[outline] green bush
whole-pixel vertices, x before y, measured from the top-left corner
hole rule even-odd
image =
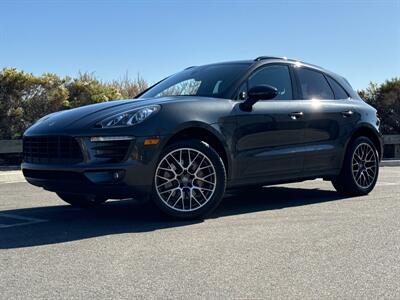
[[[109,83],[105,83],[98,80],[93,74],[87,73],[80,74],[78,78],[61,78],[54,74],[45,74],[38,76],[11,68],[5,68],[0,71],[0,139],[18,139],[29,126],[38,119],[47,114],[57,111],[95,103],[120,99],[127,99],[132,98],[147,87],[147,83],[139,76],[133,80],[129,79],[127,75],[121,80],[117,80]]]
[[[386,80],[383,84],[379,85],[374,83],[370,83],[368,87],[364,90],[358,91],[359,95],[367,102],[376,108],[379,116],[381,120],[381,129],[384,134],[400,134],[400,78],[394,78],[390,80]]]

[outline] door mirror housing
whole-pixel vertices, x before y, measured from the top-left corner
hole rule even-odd
[[[258,85],[249,89],[247,95],[249,97],[238,106],[244,111],[251,111],[254,104],[260,100],[269,100],[274,98],[278,95],[278,91],[275,87],[268,85]]]

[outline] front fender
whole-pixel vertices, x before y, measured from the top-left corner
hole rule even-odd
[[[203,122],[197,121],[190,121],[179,125],[169,134],[163,140],[159,148],[163,148],[173,140],[180,137],[189,138],[201,139],[206,142],[208,142],[208,138],[212,137],[221,146],[218,150],[222,149],[224,151],[224,155],[227,161],[227,167],[230,171],[232,167],[232,148],[231,150],[228,143],[229,137],[228,139],[229,134],[224,127],[226,124],[223,125],[219,123],[209,124]]]

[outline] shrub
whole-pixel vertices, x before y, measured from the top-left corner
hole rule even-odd
[[[146,88],[147,84],[139,75],[133,80],[129,79],[127,75],[121,80],[117,80],[110,83],[100,81],[91,73],[87,73],[79,74],[78,78],[71,78],[69,77],[61,78],[54,74],[45,74],[38,76],[18,70],[14,68],[5,68],[0,71],[0,139],[16,139],[21,138],[24,131],[33,123],[38,119],[47,114],[57,111],[95,103],[120,99],[132,98]]]
[[[379,116],[381,120],[381,129],[384,134],[400,134],[400,78],[394,78],[390,80],[386,80],[383,84],[379,85],[374,83],[370,83],[368,87],[364,90],[359,91],[360,96],[367,102],[376,108]]]

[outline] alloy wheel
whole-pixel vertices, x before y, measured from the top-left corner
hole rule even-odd
[[[371,145],[367,143],[360,143],[356,148],[353,153],[352,160],[352,174],[355,181],[358,186],[364,189],[368,188],[374,183],[377,173],[378,164],[377,163],[377,159],[375,151]]]
[[[217,179],[215,167],[211,161],[205,154],[198,150],[191,148],[179,148],[170,152],[163,157],[157,167],[155,175],[155,188],[160,199],[168,206],[176,211],[187,212],[198,210],[210,201],[215,191],[217,183]]]

